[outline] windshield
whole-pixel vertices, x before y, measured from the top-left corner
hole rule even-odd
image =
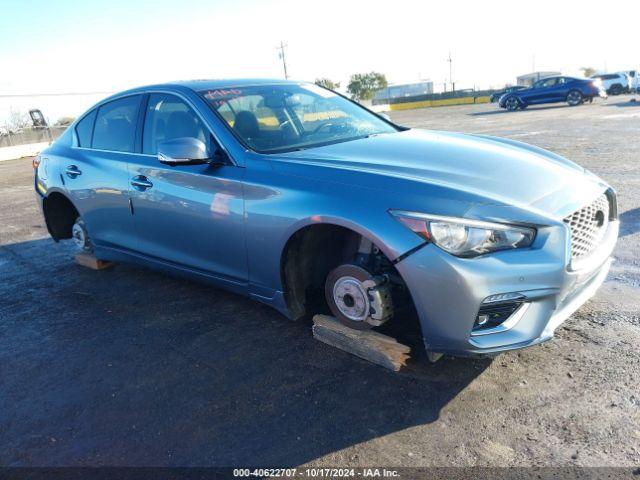
[[[271,153],[289,151],[362,138],[372,135],[397,132],[396,128],[365,109],[330,91],[312,84],[278,84],[208,90],[200,92],[229,127],[249,148],[262,153]]]

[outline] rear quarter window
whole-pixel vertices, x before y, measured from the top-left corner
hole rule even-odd
[[[94,110],[89,113],[81,120],[77,124],[75,128],[76,133],[78,141],[78,145],[81,147],[87,147],[87,148],[91,146],[94,124],[97,112],[97,110]]]

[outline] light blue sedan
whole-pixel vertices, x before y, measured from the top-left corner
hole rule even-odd
[[[442,352],[456,355],[489,354],[530,346],[552,338],[555,329],[596,291],[606,276],[618,232],[615,192],[599,178],[560,156],[526,144],[499,138],[403,128],[331,91],[311,84],[273,80],[177,82],[134,89],[109,97],[85,113],[37,160],[35,187],[51,236],[56,240],[73,238],[80,248],[91,251],[100,259],[138,263],[211,283],[266,303],[293,319],[328,311],[350,328],[367,329],[389,322],[406,322],[410,311],[417,310],[426,349],[433,360]]]

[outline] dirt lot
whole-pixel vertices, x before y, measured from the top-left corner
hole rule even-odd
[[[330,466],[390,466],[531,465],[638,466],[640,459],[640,104],[620,96],[611,101],[571,108],[562,105],[509,113],[484,105],[396,112],[391,117],[406,126],[496,134],[549,148],[591,169],[619,190],[622,231],[611,276],[596,297],[564,324],[552,342],[490,360],[443,359],[433,366],[420,357],[405,374],[393,374],[313,340],[308,324],[290,322],[268,308],[230,293],[123,264],[99,273],[73,265],[71,246],[50,241],[34,200],[30,161],[22,160],[0,162],[0,465],[277,466],[308,464]]]

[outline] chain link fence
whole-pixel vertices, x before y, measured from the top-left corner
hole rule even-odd
[[[32,128],[25,128],[15,132],[6,132],[0,133],[0,147],[6,147],[45,142],[51,142],[57,139],[66,130],[67,126],[52,126],[54,127]]]

